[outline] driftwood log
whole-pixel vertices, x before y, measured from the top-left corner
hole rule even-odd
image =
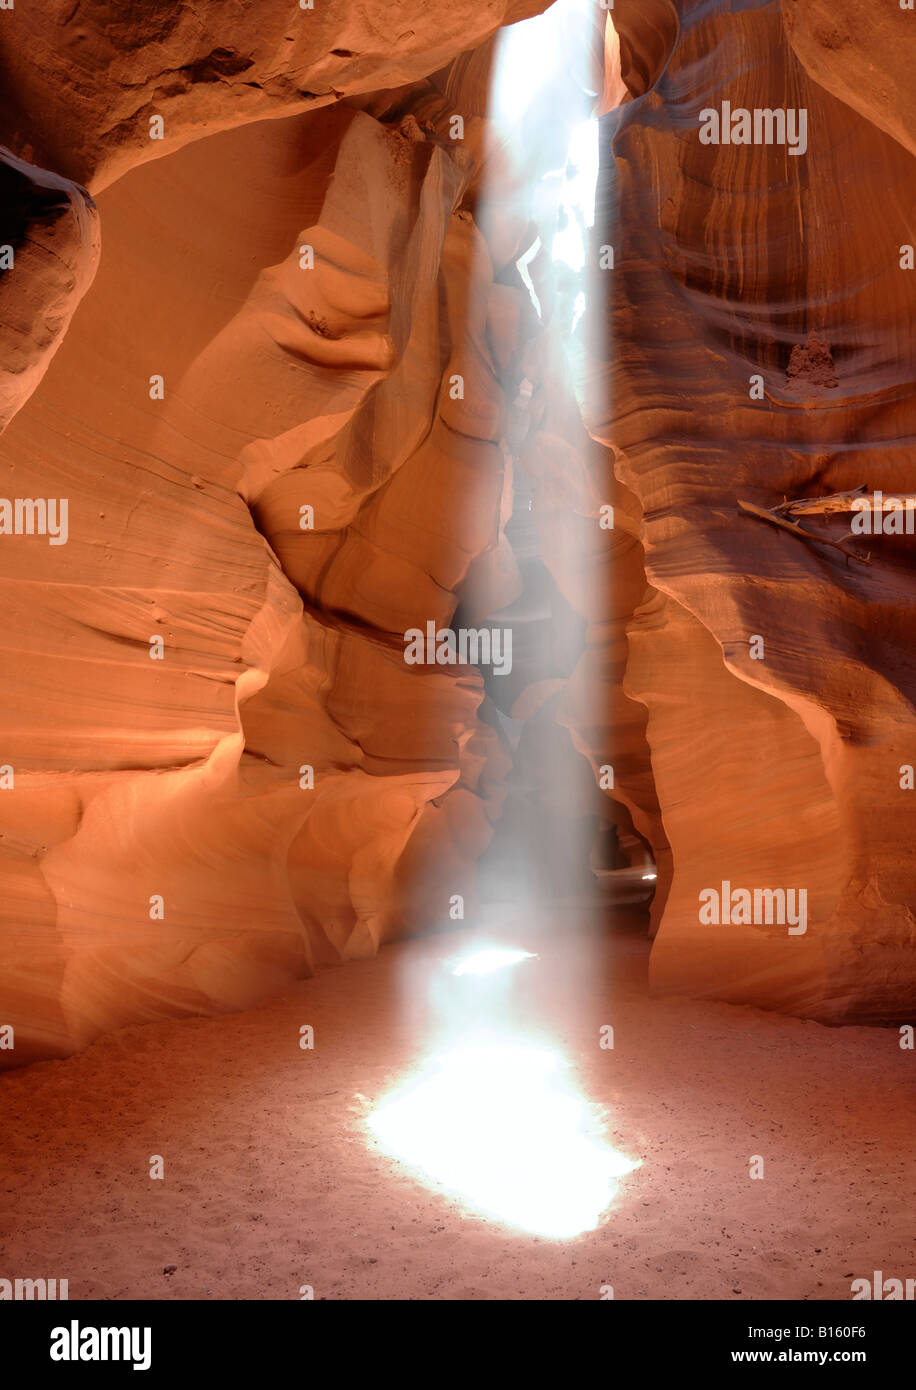
[[[785,501],[777,507],[769,509],[738,498],[738,507],[748,514],[763,520],[809,543],[823,544],[840,551],[846,556],[866,565],[871,565],[870,555],[862,556],[847,548],[842,542],[853,537],[852,531],[839,541],[804,530],[798,521],[786,519],[798,515],[825,514],[853,511],[853,502],[867,498],[866,490],[864,486],[855,490],[818,497]],[[873,493],[870,499],[873,504],[872,510],[881,511],[895,509],[884,504],[890,499],[876,499]],[[902,494],[894,500],[902,500],[915,494]]]

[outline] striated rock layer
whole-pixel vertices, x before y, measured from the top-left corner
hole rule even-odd
[[[244,91],[195,71],[174,96],[188,128],[179,139],[135,148],[136,125],[109,125],[70,162],[47,132],[61,130],[57,99],[45,105],[42,154],[96,186],[106,246],[98,274],[44,380],[0,440],[0,467],[13,495],[68,503],[66,545],[41,534],[9,534],[0,550],[6,680],[0,839],[7,889],[0,912],[0,1020],[15,1027],[14,1064],[76,1049],[107,1028],[160,1016],[244,1007],[316,966],[370,953],[388,936],[445,921],[457,895],[473,915],[476,867],[503,809],[510,766],[542,839],[561,821],[582,822],[589,838],[610,813],[587,765],[607,760],[604,718],[587,712],[588,661],[603,669],[605,607],[546,538],[577,524],[593,536],[599,494],[569,473],[582,449],[605,471],[607,452],[587,438],[514,260],[534,240],[528,183],[557,153],[545,148],[509,174],[485,118],[491,44],[424,81],[281,119],[254,121]],[[55,332],[34,333],[20,401],[37,385],[96,266],[94,206],[76,186],[34,171],[33,188],[53,187],[67,299],[49,275],[42,310]],[[494,614],[516,630],[517,670],[503,687],[474,669],[406,665],[404,631],[455,620],[480,622]],[[530,609],[532,577],[506,537],[522,455],[536,495],[550,585],[546,630],[561,633],[572,610],[597,627],[585,653],[574,632],[544,662],[542,608]],[[575,804],[557,803],[541,741],[582,765]],[[97,90],[70,93],[89,121],[123,66],[106,48]],[[364,70],[363,86],[416,72],[408,55]],[[501,189],[483,226],[474,215],[487,162]],[[22,257],[0,290],[29,295],[29,257]],[[276,81],[277,116],[301,106],[289,80]],[[474,18],[487,31],[517,12],[495,8]],[[43,50],[32,80],[65,62]],[[615,817],[641,853],[627,810],[618,802]],[[427,15],[425,66],[440,58]],[[454,110],[466,113],[465,138],[450,138]],[[454,49],[454,13],[435,38]],[[520,751],[512,731],[528,722],[531,733]]]
[[[900,252],[915,241],[912,146],[888,111],[904,33],[916,44],[916,15],[899,15],[873,26],[862,5],[640,3],[619,0],[613,17],[627,99],[604,117],[600,239],[616,247],[616,268],[609,276],[609,333],[592,405],[594,434],[616,447],[618,476],[638,500],[646,573],[657,596],[632,612],[625,689],[645,706],[654,785],[673,859],[667,902],[652,954],[653,987],[778,1008],[830,1021],[906,1019],[916,997],[916,870],[911,847],[916,806],[906,771],[916,751],[913,536],[875,535],[849,544],[870,566],[790,535],[736,509],[739,498],[761,507],[865,486],[891,494],[912,491],[916,380],[912,341],[916,280]],[[793,888],[807,892],[807,931],[790,935],[785,924],[700,921],[700,894],[727,881],[736,889]],[[702,143],[700,111],[791,108],[807,112],[807,147]],[[849,529],[850,516],[811,516],[807,529],[839,541]],[[877,63],[888,79],[871,81]]]
[[[210,0],[196,5],[163,5],[156,0],[140,0],[127,8],[118,0],[45,0],[41,6],[18,5],[0,14],[0,47],[4,76],[0,108],[2,139],[14,151],[98,191],[127,170],[200,137],[256,120],[313,110],[351,96],[419,79],[450,61],[455,54],[483,43],[501,25],[516,22],[545,8],[541,0],[482,0],[424,5],[421,15],[409,0],[394,0],[371,8],[340,0]]]
[[[913,273],[900,253],[912,240],[913,149],[899,102],[901,17],[868,27],[850,0],[829,27],[819,4],[618,0],[612,16],[563,11],[540,36],[540,50],[585,52],[547,76],[539,109],[512,125],[490,110],[498,27],[544,7],[534,2],[364,12],[329,1],[312,9],[222,1],[171,11],[68,2],[0,13],[2,159],[0,471],[16,525],[0,538],[4,711],[0,760],[0,1021],[16,1032],[0,1063],[65,1054],[120,1023],[245,1007],[301,974],[371,952],[397,934],[481,915],[483,898],[543,910],[620,868],[655,870],[653,985],[832,1020],[907,1018],[914,996],[910,791],[900,773],[913,759],[911,536],[870,537],[868,566],[738,510],[860,487],[912,493],[906,453],[914,433]],[[592,274],[592,360],[573,309],[584,278],[551,262],[570,135],[601,104],[602,181],[590,263],[613,244],[614,268]],[[512,673],[405,663],[404,632],[428,625],[508,628],[515,648]],[[806,111],[806,150],[700,143],[700,110],[730,106]],[[806,893],[806,925],[702,921],[700,895],[723,885]],[[831,513],[808,525],[839,541],[849,520]],[[881,53],[888,79],[868,83]]]
[[[475,727],[481,680],[415,672],[403,662],[403,625],[449,612],[449,595],[470,560],[463,532],[431,576],[415,548],[438,497],[470,493],[469,463],[478,486],[500,495],[502,458],[480,456],[472,417],[451,450],[435,420],[441,336],[449,329],[438,291],[443,247],[453,246],[458,265],[472,228],[451,214],[467,174],[463,161],[433,142],[411,140],[358,112],[338,107],[325,114],[244,127],[129,175],[99,199],[109,247],[97,280],[41,390],[6,432],[0,452],[18,494],[69,498],[69,543],[55,548],[35,536],[9,536],[2,552],[8,708],[3,747],[16,784],[0,801],[6,851],[18,889],[4,901],[12,923],[28,923],[28,952],[15,931],[4,933],[4,1016],[19,1024],[20,1046],[59,1051],[127,1019],[245,1005],[314,962],[371,951],[397,913],[391,873],[423,806],[464,776],[470,802],[488,770],[487,731]],[[300,532],[300,507],[313,508],[315,531]],[[315,268],[300,269],[300,245],[314,247]],[[384,555],[401,570],[399,580],[377,568]],[[391,481],[409,466],[413,483],[392,490]]]

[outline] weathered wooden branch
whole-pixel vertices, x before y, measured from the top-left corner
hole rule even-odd
[[[767,509],[738,498],[738,506],[745,512],[778,527],[803,540],[829,546],[840,551],[848,557],[870,566],[871,562],[869,557],[860,555],[848,549],[840,542],[804,530],[799,523],[786,520],[776,513],[791,504],[784,503],[780,509]],[[833,495],[853,498],[858,493]],[[829,499],[809,499],[815,502],[823,502]],[[848,506],[844,508],[835,508],[832,510],[850,510]]]
[[[905,492],[886,495],[882,492],[868,494],[866,486],[862,485],[857,489],[818,497],[787,500],[772,509],[775,514],[782,516],[841,513],[853,511],[892,512],[900,510],[907,502],[916,507],[916,493]]]
[[[826,514],[851,511],[853,502],[863,500],[867,486],[863,485],[850,491],[831,494],[825,496],[787,500],[772,509],[778,515],[787,515]]]

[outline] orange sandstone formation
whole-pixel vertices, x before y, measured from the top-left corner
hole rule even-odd
[[[4,492],[57,520],[0,536],[4,718],[0,758],[0,1023],[15,1027],[12,1064],[67,1053],[120,1023],[245,1007],[302,973],[371,952],[391,936],[444,923],[457,899],[473,921],[481,893],[515,893],[511,845],[520,845],[524,890],[542,910],[652,852],[659,878],[651,916],[654,985],[831,1019],[905,1016],[914,991],[907,796],[898,771],[911,757],[909,542],[884,536],[870,570],[767,526],[736,507],[869,486],[912,491],[904,460],[914,412],[909,329],[916,283],[898,252],[915,235],[905,198],[914,155],[885,86],[869,87],[862,53],[827,41],[811,7],[628,0],[584,23],[594,67],[584,79],[557,65],[548,110],[508,135],[489,107],[497,28],[545,8],[537,1],[363,11],[332,0],[314,7],[215,0],[191,9],[57,1],[0,14],[3,236],[13,258],[0,275]],[[549,264],[557,183],[571,128],[598,109],[602,110],[599,215],[591,242],[591,358],[568,324],[577,278]],[[511,628],[512,673],[405,662],[404,633],[427,625]],[[806,890],[807,930],[700,920],[700,894],[724,883]],[[700,109],[804,108],[808,149],[700,142]],[[868,45],[898,74],[898,19],[869,28]],[[849,0],[836,30],[861,25]]]
[[[106,246],[98,277],[43,384],[7,430],[0,451],[11,494],[68,501],[69,537],[59,548],[40,535],[9,535],[0,554],[8,676],[3,751],[10,784],[0,804],[7,889],[0,940],[3,1021],[15,1026],[14,1063],[74,1049],[104,1029],[165,1014],[241,1008],[316,965],[373,951],[386,935],[445,919],[452,893],[474,900],[473,870],[499,813],[509,758],[492,719],[480,719],[484,685],[477,671],[414,668],[404,663],[404,629],[452,617],[466,583],[486,612],[501,608],[518,589],[510,552],[499,536],[512,507],[501,375],[520,354],[524,313],[537,324],[523,287],[495,286],[489,250],[462,200],[475,170],[470,145],[448,138],[448,107],[421,123],[407,112],[384,122],[342,101],[307,114],[256,122],[240,94],[197,73],[201,136],[218,93],[225,130],[109,181],[134,148],[124,128],[95,173]],[[41,175],[74,225],[65,306],[52,275],[44,286],[62,324],[88,283],[94,247],[89,200],[62,179]],[[452,12],[442,24],[427,16],[424,65],[435,66],[455,27]],[[3,284],[8,294],[31,292],[27,254]],[[26,386],[35,384],[57,342],[44,333]],[[409,48],[367,79],[410,75]],[[516,17],[496,9],[474,25]],[[99,89],[123,68],[101,67]],[[276,88],[288,96],[295,62]]]
[[[908,1018],[916,989],[911,772],[916,733],[910,651],[914,630],[911,537],[887,535],[867,542],[872,566],[853,564],[836,550],[800,541],[737,510],[739,497],[764,507],[867,485],[894,494],[913,486],[908,458],[916,408],[912,335],[916,281],[905,252],[913,240],[913,148],[889,113],[893,76],[916,41],[916,16],[896,13],[874,24],[863,5],[705,6],[619,0],[612,17],[620,36],[621,70],[631,96],[602,121],[612,155],[603,172],[601,240],[616,244],[616,270],[607,276],[610,335],[592,403],[594,433],[617,449],[617,473],[639,502],[638,529],[655,601],[633,609],[624,688],[645,705],[653,781],[673,858],[668,897],[651,960],[653,986],[793,1011],[827,1021]],[[776,922],[703,924],[697,908],[702,892],[726,883],[742,889],[805,889],[808,930],[793,936]],[[789,109],[807,112],[807,151],[796,156],[785,144],[702,143],[698,135],[704,108]],[[820,530],[836,541],[849,531],[850,517],[830,516]]]

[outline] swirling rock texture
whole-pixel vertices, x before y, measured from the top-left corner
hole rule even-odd
[[[420,79],[489,37],[498,27],[538,12],[537,0],[482,0],[474,4],[429,4],[419,18],[410,0],[393,0],[382,7],[342,0],[211,0],[203,4],[163,4],[155,0],[141,0],[126,7],[118,0],[49,0],[39,7],[19,5],[3,14],[0,43],[5,78],[0,113],[5,142],[24,156],[98,191],[129,169],[203,136],[252,121],[313,110],[347,97]],[[161,132],[151,141],[151,120],[162,119]]]
[[[645,706],[654,785],[672,855],[667,901],[649,966],[654,987],[791,1011],[826,1021],[906,1019],[916,992],[912,791],[905,772],[915,748],[913,536],[875,535],[849,545],[870,567],[737,511],[738,498],[764,508],[863,486],[893,494],[912,491],[916,392],[912,335],[916,282],[904,249],[915,242],[911,65],[916,45],[916,15],[894,6],[788,0],[782,5],[618,0],[613,17],[625,100],[604,117],[600,231],[617,252],[609,290],[609,332],[591,405],[591,429],[616,450],[618,477],[634,495],[651,596],[631,613],[625,689]],[[789,936],[785,925],[700,925],[698,895],[725,882],[737,887],[807,889],[808,932]],[[806,110],[807,150],[793,155],[785,145],[703,144],[700,111],[730,108]],[[838,541],[849,531],[849,516],[823,517],[808,528]]]
[[[915,234],[905,196],[912,158],[890,85],[870,83],[866,58],[823,36],[858,29],[856,0],[826,30],[812,6],[622,0],[590,21],[594,68],[584,90],[559,65],[549,136],[541,123],[508,140],[489,117],[495,30],[544,8],[540,2],[365,6],[213,0],[194,7],[56,1],[0,13],[3,236],[14,257],[0,276],[3,424],[0,465],[10,498],[68,499],[66,545],[42,534],[4,534],[0,550],[5,715],[0,762],[0,1022],[14,1025],[16,1044],[0,1064],[68,1053],[124,1022],[245,1007],[318,966],[369,954],[388,938],[444,922],[457,894],[468,913],[494,892],[541,905],[652,851],[659,876],[651,919],[654,985],[826,1018],[881,1019],[905,1014],[914,993],[906,812],[897,766],[910,760],[907,538],[876,540],[869,569],[736,513],[738,496],[762,505],[862,484],[904,491],[914,395],[905,332],[914,291],[896,251]],[[544,176],[562,166],[570,127],[591,114],[601,93],[603,171],[593,248],[614,243],[617,268],[595,277],[592,304],[610,310],[588,362],[567,314],[577,285],[544,255],[557,215]],[[808,889],[809,932],[697,924],[697,893],[722,881]],[[807,107],[809,151],[699,145],[697,111],[726,97],[735,105]],[[404,663],[404,631],[427,624],[512,626],[512,675]],[[898,45],[897,19],[869,27],[869,53]],[[540,314],[516,263],[541,238],[529,271]],[[747,395],[754,372],[765,377],[764,400]]]
[[[511,505],[490,325],[497,320],[503,366],[519,353],[523,288],[495,290],[487,246],[461,201],[474,175],[473,141],[455,141],[428,120],[378,118],[359,109],[359,93],[415,80],[537,5],[430,6],[421,22],[396,5],[371,19],[347,4],[294,12],[291,5],[213,4],[200,9],[67,5],[2,15],[6,223],[16,259],[3,277],[7,415],[33,393],[2,439],[3,473],[12,498],[68,499],[66,545],[43,534],[6,534],[3,547],[4,658],[2,1019],[16,1028],[11,1063],[68,1052],[124,1021],[243,1007],[317,965],[371,952],[386,935],[443,918],[451,892],[474,893],[467,882],[500,807],[508,759],[495,728],[478,714],[485,696],[480,673],[405,665],[404,628],[450,618],[474,560],[494,548]],[[507,551],[478,590],[494,610],[514,591]],[[101,220],[106,251],[90,294]],[[35,391],[82,297],[79,312],[39,390]],[[453,401],[447,382],[459,373],[468,389]]]
[[[595,677],[621,666],[604,639],[614,620],[590,576],[601,555],[595,475],[609,477],[608,452],[586,436],[559,343],[544,328],[515,263],[557,210],[531,190],[564,157],[569,126],[592,109],[595,94],[557,78],[558,118],[550,141],[527,140],[519,162],[486,118],[493,43],[480,37],[536,5],[427,16],[396,52],[387,27],[355,50],[350,20],[327,6],[304,57],[298,29],[268,42],[271,15],[214,3],[205,35],[189,10],[125,25],[104,5],[34,21],[37,58],[5,112],[8,161],[32,221],[56,234],[55,257],[36,294],[30,259],[44,246],[36,230],[15,231],[16,262],[1,284],[22,317],[37,304],[11,409],[35,389],[81,299],[80,310],[44,381],[4,434],[0,454],[11,495],[68,501],[66,545],[37,534],[5,536],[2,579],[7,661],[2,848],[5,862],[0,1017],[16,1029],[9,1063],[73,1051],[110,1027],[157,1017],[245,1007],[313,968],[373,952],[385,938],[442,922],[458,894],[470,918],[478,898],[474,874],[509,795],[506,844],[522,838],[521,873],[557,842],[531,896],[590,877],[589,843],[620,842],[624,857],[645,854],[623,799],[608,801],[588,765],[607,761],[608,714],[591,710]],[[472,669],[407,666],[403,635],[408,628],[486,621],[513,626],[515,670],[504,682]],[[78,184],[23,164],[25,151],[92,185],[106,242],[99,268],[96,205]],[[535,272],[547,322],[553,286],[543,255]],[[484,877],[506,895],[504,847]],[[602,27],[590,21],[598,88]],[[460,36],[471,52],[437,68]],[[70,151],[66,133],[79,125],[85,137]]]

